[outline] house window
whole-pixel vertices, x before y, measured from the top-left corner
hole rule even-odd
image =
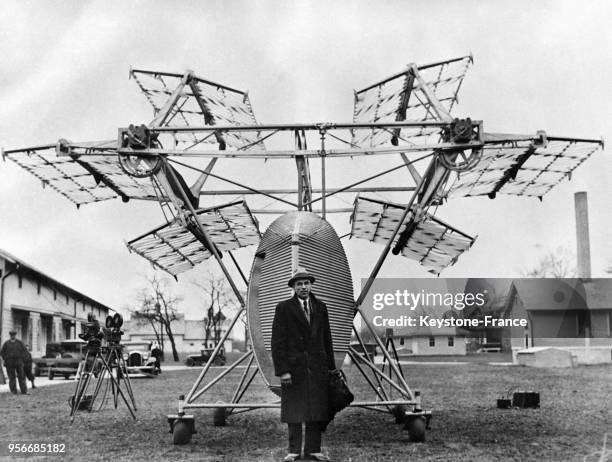
[[[400,345],[404,345],[405,344],[405,340],[404,337],[400,337]]]
[[[431,336],[433,337],[429,337],[429,347],[435,347],[435,337]]]
[[[65,296],[66,300],[66,304],[69,304],[69,296],[67,295]]]
[[[39,281],[37,281],[37,294],[40,295],[41,291],[41,285]]]
[[[453,347],[454,345],[454,337],[448,337],[448,347]]]
[[[20,290],[22,287],[22,276],[20,273],[18,276],[18,286]]]
[[[54,302],[57,298],[57,291],[55,288],[53,291],[53,294]]]

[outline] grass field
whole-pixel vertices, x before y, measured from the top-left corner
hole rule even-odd
[[[330,426],[324,437],[324,448],[335,461],[491,461],[495,460],[530,461],[550,460],[559,461],[583,460],[585,456],[602,448],[605,432],[612,441],[612,366],[581,367],[573,369],[539,369],[490,365],[476,362],[471,364],[441,365],[415,364],[405,368],[410,387],[422,390],[425,408],[433,412],[432,426],[425,443],[409,443],[407,433],[387,414],[352,408],[342,412]],[[213,427],[211,411],[195,410],[197,433],[189,445],[174,447],[166,418],[167,414],[176,412],[178,395],[188,391],[199,369],[167,372],[155,379],[142,379],[133,381],[138,407],[138,420],[133,422],[123,404],[115,411],[109,403],[99,412],[78,414],[71,426],[67,401],[73,390],[75,381],[34,390],[27,396],[1,394],[0,440],[5,447],[8,442],[22,441],[67,443],[67,449],[61,460],[127,460],[280,461],[286,452],[286,427],[280,423],[277,410],[259,410],[230,417],[226,427]],[[496,409],[496,399],[514,386],[541,393],[541,409]],[[350,384],[358,399],[372,399],[367,386],[354,368],[348,371]],[[213,402],[231,396],[231,385],[240,380],[238,374],[231,374],[222,387],[212,389],[209,400]],[[245,399],[275,399],[257,379]]]

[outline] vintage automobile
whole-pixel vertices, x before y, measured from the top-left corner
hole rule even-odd
[[[79,339],[67,340],[57,343],[53,342],[46,345],[45,355],[41,358],[33,358],[35,376],[40,376],[46,373],[51,381],[57,375],[61,375],[68,379],[73,375],[76,375],[80,362],[85,358],[85,348],[87,343]]]
[[[185,360],[185,364],[190,367],[203,365],[208,361],[210,357],[214,350],[213,348],[205,348],[207,349],[202,349],[200,355],[192,355],[188,356]],[[224,366],[226,363],[226,359],[225,355],[224,348],[221,348],[214,359],[213,364],[217,366]]]
[[[156,376],[161,372],[155,365],[156,359],[151,355],[150,346],[150,342],[146,341],[131,341],[122,343],[123,349],[123,357],[126,363],[129,377],[152,377]]]

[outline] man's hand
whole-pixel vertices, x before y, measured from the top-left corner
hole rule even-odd
[[[291,373],[287,372],[288,373],[285,373],[280,376],[281,384],[282,385],[291,385],[292,383],[292,378]]]

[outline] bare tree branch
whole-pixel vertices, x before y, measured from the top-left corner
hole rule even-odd
[[[522,272],[520,276],[531,278],[575,278],[577,273],[576,269],[575,258],[569,249],[559,246],[556,250],[547,252],[538,262],[534,268]]]
[[[179,361],[179,357],[176,348],[174,337],[172,330],[172,322],[178,319],[177,306],[183,298],[171,294],[167,279],[160,279],[155,275],[147,278],[148,287],[142,288],[138,295],[138,307],[131,311],[137,323],[149,323],[152,327],[157,340],[161,347],[163,353],[164,347],[164,341],[163,334],[166,333],[167,337],[170,342],[174,361]]]

